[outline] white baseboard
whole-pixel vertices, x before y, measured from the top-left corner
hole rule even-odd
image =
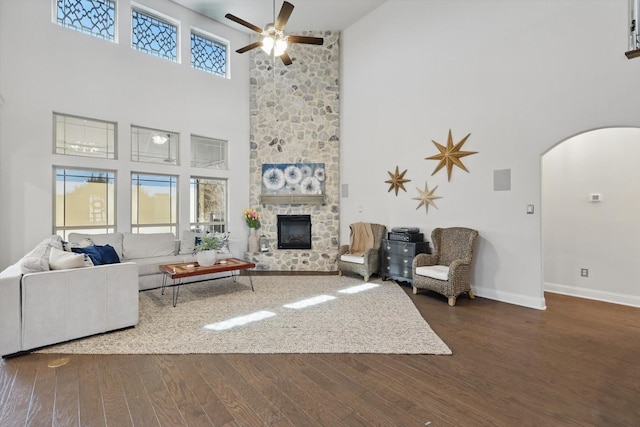
[[[486,298],[512,304],[541,310],[545,310],[546,306],[544,298],[535,298],[528,296],[490,289],[479,287],[473,287],[474,294],[480,297]]]
[[[544,282],[544,288],[545,292],[549,292],[595,300],[606,302],[613,303],[635,307],[640,307],[640,297],[631,295],[621,294],[572,286],[563,285],[549,282]]]

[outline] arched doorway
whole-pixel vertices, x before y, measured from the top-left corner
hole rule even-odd
[[[640,306],[640,270],[636,266],[640,259],[640,129],[627,127],[613,127],[589,131],[570,137],[543,154],[541,161],[541,186],[542,254],[544,290],[629,305]]]

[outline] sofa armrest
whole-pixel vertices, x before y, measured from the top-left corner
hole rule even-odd
[[[22,276],[20,265],[21,264],[17,263],[0,272],[0,357],[21,351],[21,306],[20,283]]]

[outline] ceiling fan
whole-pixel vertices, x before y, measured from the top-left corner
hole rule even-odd
[[[323,45],[324,39],[320,37],[316,37],[293,35],[284,35],[284,29],[295,6],[287,1],[284,1],[275,22],[267,24],[264,29],[259,27],[229,13],[226,14],[225,17],[258,33],[263,36],[262,40],[255,42],[236,50],[237,53],[244,53],[260,46],[267,54],[280,57],[284,65],[291,65],[292,61],[286,50],[290,44],[296,43],[300,44]],[[275,4],[274,6],[274,16],[275,14]]]

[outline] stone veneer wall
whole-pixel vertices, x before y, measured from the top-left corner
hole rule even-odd
[[[256,263],[258,269],[282,271],[337,271],[336,259],[339,243],[339,147],[339,32],[309,32],[297,34],[324,38],[324,46],[295,44],[287,50],[294,63],[286,68],[278,57],[275,61],[258,49],[252,50],[251,91],[250,205],[260,213],[261,227],[257,232],[269,239],[269,252],[245,253],[245,258]],[[262,163],[325,163],[325,205],[286,204],[260,204]],[[312,250],[277,250],[277,214],[310,214],[312,223]]]

